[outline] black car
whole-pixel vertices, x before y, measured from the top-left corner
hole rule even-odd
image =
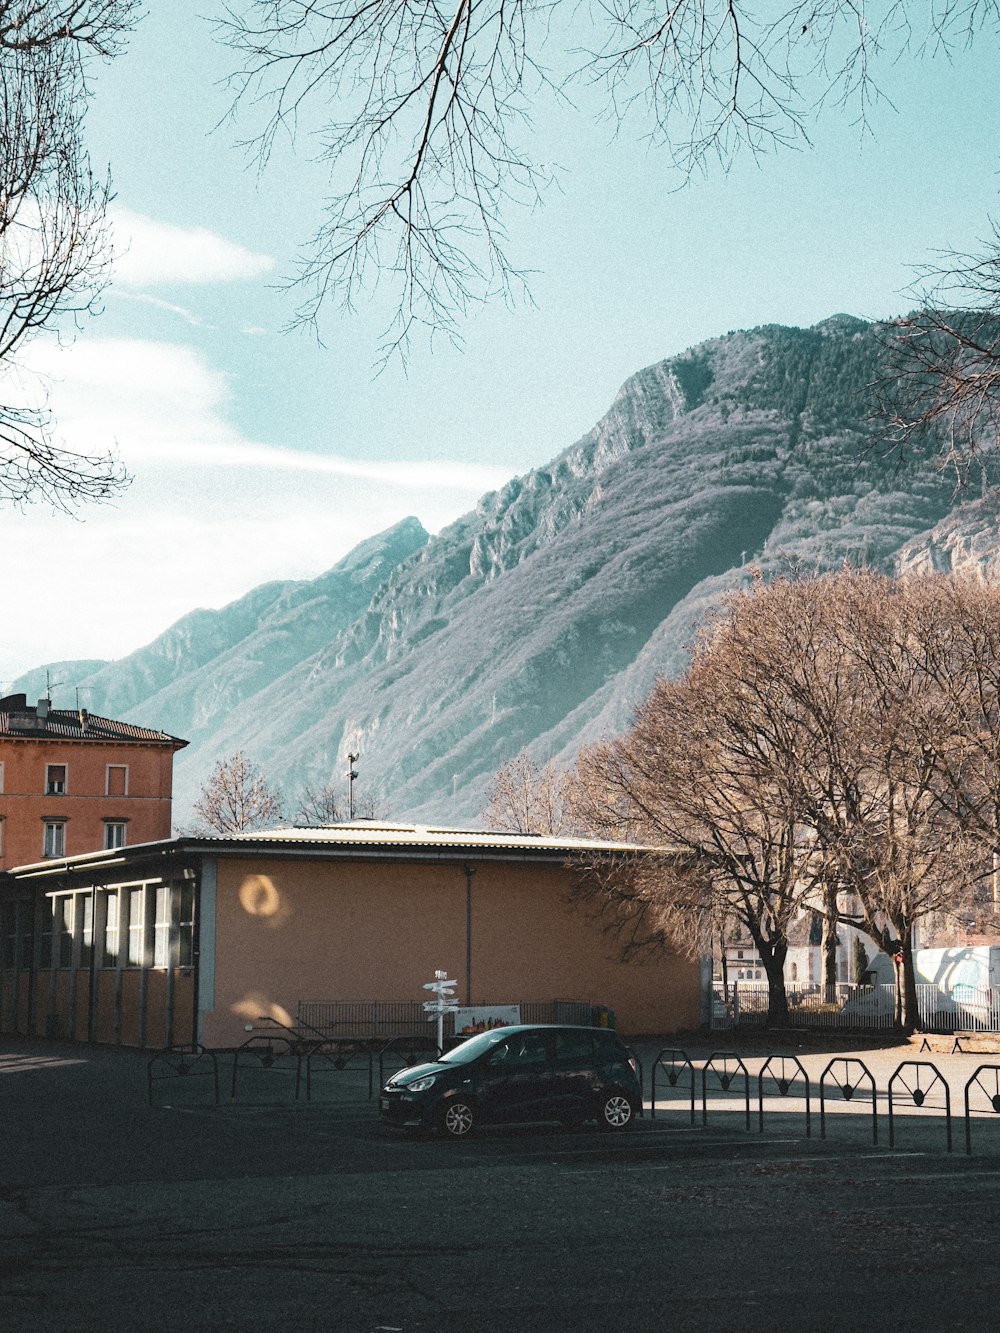
[[[409,1067],[391,1077],[380,1092],[380,1114],[384,1124],[413,1129],[437,1129],[455,1139],[469,1134],[480,1122],[553,1120],[575,1125],[594,1119],[603,1128],[619,1130],[629,1127],[643,1105],[637,1063],[613,1030],[574,1026],[542,1025],[502,1027],[470,1037],[434,1061]]]

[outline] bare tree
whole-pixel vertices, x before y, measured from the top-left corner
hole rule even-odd
[[[219,761],[202,789],[193,809],[207,829],[223,834],[260,830],[280,822],[282,818],[282,802],[280,794],[269,785],[257,765],[251,761],[242,750]]]
[[[20,506],[39,497],[64,508],[78,501],[107,498],[126,482],[124,471],[112,453],[90,454],[72,451],[57,440],[46,402],[30,398],[18,380],[19,355],[40,332],[66,336],[83,316],[95,312],[111,258],[104,223],[110,188],[93,174],[81,136],[87,97],[86,69],[90,58],[112,56],[139,12],[138,0],[33,0],[33,4],[0,0],[0,360],[6,372],[0,411],[0,500]]]
[[[735,0],[687,0],[665,7],[648,0],[616,0],[589,8],[564,0],[433,0],[419,5],[340,0],[249,0],[231,8],[219,28],[240,62],[232,80],[236,104],[263,116],[262,127],[246,146],[264,164],[278,136],[306,136],[319,143],[331,175],[330,200],[294,281],[302,293],[295,321],[313,324],[330,296],[350,305],[365,281],[390,275],[399,285],[399,318],[387,336],[390,347],[405,342],[416,324],[457,334],[458,318],[471,301],[522,290],[525,275],[509,260],[503,216],[512,204],[534,205],[553,174],[525,146],[532,110],[549,94],[570,110],[597,86],[596,117],[631,123],[664,148],[685,176],[716,160],[725,168],[741,150],[759,155],[782,145],[805,143],[814,117],[826,104],[846,105],[862,124],[878,91],[876,68],[907,53],[958,48],[998,19],[997,0],[937,0],[918,30],[904,0],[879,5],[831,0],[797,0],[777,10]]]
[[[339,788],[331,781],[318,788],[307,786],[303,788],[299,798],[295,817],[298,824],[315,827],[346,822],[350,814],[348,802]],[[375,799],[369,794],[362,793],[355,797],[355,818],[372,819],[377,817]]]
[[[942,577],[896,581],[869,571],[843,570],[825,576],[757,585],[736,595],[702,634],[686,677],[676,683],[658,682],[626,735],[585,752],[577,774],[591,821],[610,835],[684,852],[628,863],[616,885],[614,872],[599,888],[627,922],[641,917],[675,939],[705,938],[715,922],[739,921],[756,944],[769,980],[769,1021],[784,1019],[783,973],[790,923],[802,909],[822,913],[829,932],[838,920],[854,925],[898,962],[897,1019],[909,1031],[918,1023],[914,952],[920,923],[940,919],[968,920],[982,905],[982,887],[990,884],[1000,828],[1000,591]]]
[[[992,237],[975,254],[950,254],[942,263],[925,269],[917,291],[921,308],[889,324],[881,335],[885,353],[879,378],[874,386],[881,434],[890,450],[902,458],[931,439],[941,453],[942,464],[953,470],[959,483],[965,484],[976,467],[994,471],[1000,438],[1000,233],[994,225]]]
[[[623,895],[617,900],[628,923],[640,912],[666,939],[693,950],[703,949],[736,921],[747,931],[759,952],[768,982],[768,1022],[779,1025],[788,1020],[784,972],[790,924],[813,884],[815,864],[803,842],[801,823],[785,769],[794,757],[788,741],[789,723],[779,706],[757,715],[748,704],[736,648],[717,632],[700,647],[683,681],[660,681],[637,711],[632,728],[623,737],[586,749],[580,757],[575,805],[596,829],[661,849],[628,870]]]
[[[487,793],[487,805],[483,815],[484,822],[490,829],[531,834],[548,834],[555,835],[577,831],[567,804],[567,775],[551,761],[540,767],[523,749],[496,772]]]

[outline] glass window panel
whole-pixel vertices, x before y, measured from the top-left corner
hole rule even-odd
[[[90,966],[93,950],[93,897],[91,893],[78,895],[79,904],[80,934],[80,966]]]
[[[126,838],[126,824],[122,821],[107,821],[104,828],[104,849],[115,849],[125,846]]]
[[[194,910],[195,897],[193,883],[184,880],[177,891],[179,900],[178,909],[178,964],[183,967],[193,966]]]
[[[54,821],[47,821],[44,826],[43,851],[43,856],[47,858],[52,857],[62,857],[65,853],[65,823]]]
[[[128,944],[127,961],[129,966],[141,967],[144,960],[144,906],[145,890],[140,888],[130,890],[128,894]]]
[[[114,967],[117,963],[119,950],[119,896],[117,892],[110,892],[107,897],[107,909],[105,931],[104,958],[104,966]]]
[[[72,962],[74,927],[75,901],[73,895],[67,895],[58,900],[57,922],[59,943],[58,952],[58,967],[63,968],[71,967]]]
[[[169,961],[171,890],[169,886],[161,885],[156,888],[155,895],[154,948],[153,966],[158,967],[168,967]]]

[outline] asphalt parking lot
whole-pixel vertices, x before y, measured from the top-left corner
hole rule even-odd
[[[967,1157],[955,1095],[978,1065],[1000,1057],[928,1055],[953,1090],[954,1152],[945,1151],[943,1112],[929,1103],[899,1116],[894,1149],[886,1143],[884,1106],[876,1146],[864,1097],[830,1106],[826,1140],[819,1137],[815,1105],[807,1138],[803,1105],[792,1097],[767,1096],[762,1134],[755,1089],[748,1133],[739,1078],[710,1100],[708,1124],[692,1123],[683,1079],[626,1135],[540,1126],[485,1129],[467,1143],[416,1140],[381,1129],[360,1066],[298,1103],[288,1070],[249,1071],[232,1105],[226,1068],[218,1107],[210,1094],[211,1080],[163,1079],[147,1103],[147,1057],[137,1053],[0,1039],[0,1112],[4,1169],[0,1195],[0,1326],[4,1331],[141,1329],[466,1330],[507,1333],[618,1330],[837,1330],[855,1326],[939,1330],[999,1329],[1000,1115],[984,1114],[975,1124],[974,1154]],[[842,1052],[869,1064],[880,1089],[913,1048]],[[796,1052],[813,1080],[836,1054],[828,1049]],[[747,1070],[759,1071],[767,1051],[742,1051]],[[659,1045],[640,1048],[648,1077]],[[701,1065],[713,1049],[688,1052]]]

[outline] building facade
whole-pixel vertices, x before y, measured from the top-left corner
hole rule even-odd
[[[48,698],[29,706],[23,693],[0,699],[0,869],[93,851],[170,838],[173,756],[186,742],[162,732],[89,714],[86,710],[53,709]]]
[[[198,1043],[216,1049],[236,1047],[261,1022],[294,1027],[302,1005],[372,1002],[388,1004],[425,1000],[424,984],[441,968],[458,981],[458,1000],[474,1005],[576,1002],[614,1010],[619,1026],[632,1035],[673,1032],[698,1026],[701,1017],[698,963],[667,951],[642,961],[622,961],[617,940],[587,908],[573,902],[574,858],[621,852],[620,846],[576,840],[363,823],[220,838],[182,838],[16,868],[0,878],[0,1030],[151,1048]]]

